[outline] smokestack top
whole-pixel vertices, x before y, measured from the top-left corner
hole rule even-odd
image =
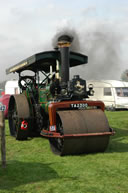
[[[59,37],[58,40],[58,47],[70,47],[71,44],[73,40],[73,37],[68,35],[63,35]]]

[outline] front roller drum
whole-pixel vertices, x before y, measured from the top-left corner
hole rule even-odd
[[[64,155],[74,155],[86,153],[104,152],[106,149],[108,145],[109,141],[109,135],[97,135],[102,133],[110,132],[110,130],[108,122],[104,112],[102,110],[98,109],[94,109],[92,110],[75,110],[57,111],[59,119],[57,119],[57,127],[62,133],[63,131],[63,135],[71,135],[71,137],[67,138],[53,138],[49,139],[50,141],[50,145],[52,150],[55,154]],[[92,132],[92,135],[88,136],[81,136],[77,137],[74,135],[73,137],[73,134],[91,134]],[[93,133],[97,134],[93,136]]]
[[[16,137],[17,140],[23,140],[27,139],[28,135],[28,128],[27,130],[23,130],[21,129],[21,125],[23,121],[24,120],[28,120],[30,117],[29,105],[27,99],[25,95],[21,94],[19,95],[13,95],[10,97],[9,106],[8,119],[9,123],[10,133],[12,136]]]

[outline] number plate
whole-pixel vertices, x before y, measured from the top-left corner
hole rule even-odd
[[[56,125],[52,125],[51,127],[50,125],[50,130],[51,132],[56,131]]]
[[[84,109],[85,109],[89,106],[88,105],[87,103],[81,103],[77,104],[71,104],[71,108]]]

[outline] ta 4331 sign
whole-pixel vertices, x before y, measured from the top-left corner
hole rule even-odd
[[[73,108],[84,109],[88,107],[88,104],[86,103],[80,103],[76,104],[78,103],[73,103],[72,105],[71,103],[71,108]]]

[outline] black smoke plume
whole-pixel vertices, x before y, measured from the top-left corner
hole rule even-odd
[[[88,64],[86,68],[85,72],[87,79],[120,79],[120,76],[118,77],[119,73],[120,75],[121,58],[121,50],[120,48],[121,40],[118,33],[116,32],[112,26],[106,25],[98,25],[91,29],[93,31],[82,32],[82,36],[81,43],[83,42],[83,44],[81,44],[83,52],[85,52],[88,56]]]
[[[69,29],[71,28],[67,29],[69,28],[65,28],[58,30],[56,34],[55,35],[52,40],[52,44],[54,48],[57,46],[58,38],[62,35],[68,35],[72,37],[73,37],[73,41],[70,48],[71,51],[75,51],[78,52],[76,51],[80,52],[81,48],[80,47],[79,36],[75,29]]]
[[[86,55],[88,56],[88,64],[84,65],[74,68],[71,69],[71,74],[78,74],[82,76],[82,78],[87,79],[120,79],[120,64],[121,66],[120,48],[121,38],[120,38],[118,33],[115,31],[114,26],[112,26],[105,24],[97,24],[97,25],[85,27],[84,29],[68,29],[68,27],[63,29],[61,29],[57,32],[52,41],[53,47],[56,47],[57,43],[57,40],[60,35],[64,34],[73,36],[74,38],[71,48],[72,51],[81,52]]]

